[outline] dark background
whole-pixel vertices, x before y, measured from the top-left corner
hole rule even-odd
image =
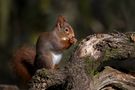
[[[134,31],[135,29],[135,0],[0,0],[0,53],[0,83],[7,83],[5,84],[15,83],[15,81],[12,74],[10,69],[11,65],[9,63],[11,59],[11,57],[16,48],[26,43],[32,44],[34,45],[39,34],[40,33],[46,31],[52,30],[58,15],[64,15],[67,19],[74,29],[77,39],[80,40],[90,34],[96,33],[117,32],[117,31],[121,32]]]

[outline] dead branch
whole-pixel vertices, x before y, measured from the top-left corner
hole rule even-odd
[[[38,70],[29,84],[29,90],[42,90],[40,89],[51,90],[53,89],[58,90],[107,90],[115,90],[119,89],[123,90],[127,89],[128,90],[134,90],[135,88],[135,76],[134,78],[135,72],[135,65],[134,67],[135,61],[135,46],[133,33],[124,34],[122,33],[112,33],[110,34],[99,34],[91,35],[87,37],[83,40],[80,43],[77,47],[74,53],[70,59],[69,63],[57,70],[48,70],[44,69]],[[108,67],[106,69],[106,66],[110,66]]]

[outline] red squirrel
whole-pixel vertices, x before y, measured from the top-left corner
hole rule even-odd
[[[65,17],[61,16],[58,16],[56,23],[56,24],[51,32],[44,32],[40,34],[36,44],[36,48],[28,47],[25,46],[17,50],[13,57],[13,63],[12,61],[13,67],[14,69],[17,74],[25,81],[26,81],[30,80],[32,76],[35,72],[38,69],[43,68],[50,69],[54,69],[57,64],[59,64],[60,60],[61,60],[63,51],[69,48],[72,44],[76,43],[77,39],[76,40],[74,32],[73,30],[69,23],[66,21]]]

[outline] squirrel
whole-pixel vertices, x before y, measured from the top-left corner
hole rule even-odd
[[[12,65],[15,71],[18,75],[19,76],[25,81],[29,81],[36,71],[38,69],[43,68],[50,69],[54,69],[57,64],[59,64],[60,60],[61,60],[63,51],[69,48],[72,44],[76,43],[77,39],[75,37],[74,31],[70,24],[67,21],[64,16],[58,16],[56,23],[52,31],[48,32],[42,32],[39,36],[36,43],[36,48],[32,47],[25,46],[17,50],[13,56]]]

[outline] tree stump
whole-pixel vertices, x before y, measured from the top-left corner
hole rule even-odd
[[[69,61],[64,67],[60,67],[59,69],[55,70],[51,70],[41,69],[36,72],[32,79],[28,84],[29,86],[29,90],[135,90],[135,62],[135,44],[134,33],[111,33],[109,34],[98,34],[90,35],[84,39],[79,43],[75,49],[75,50]]]

